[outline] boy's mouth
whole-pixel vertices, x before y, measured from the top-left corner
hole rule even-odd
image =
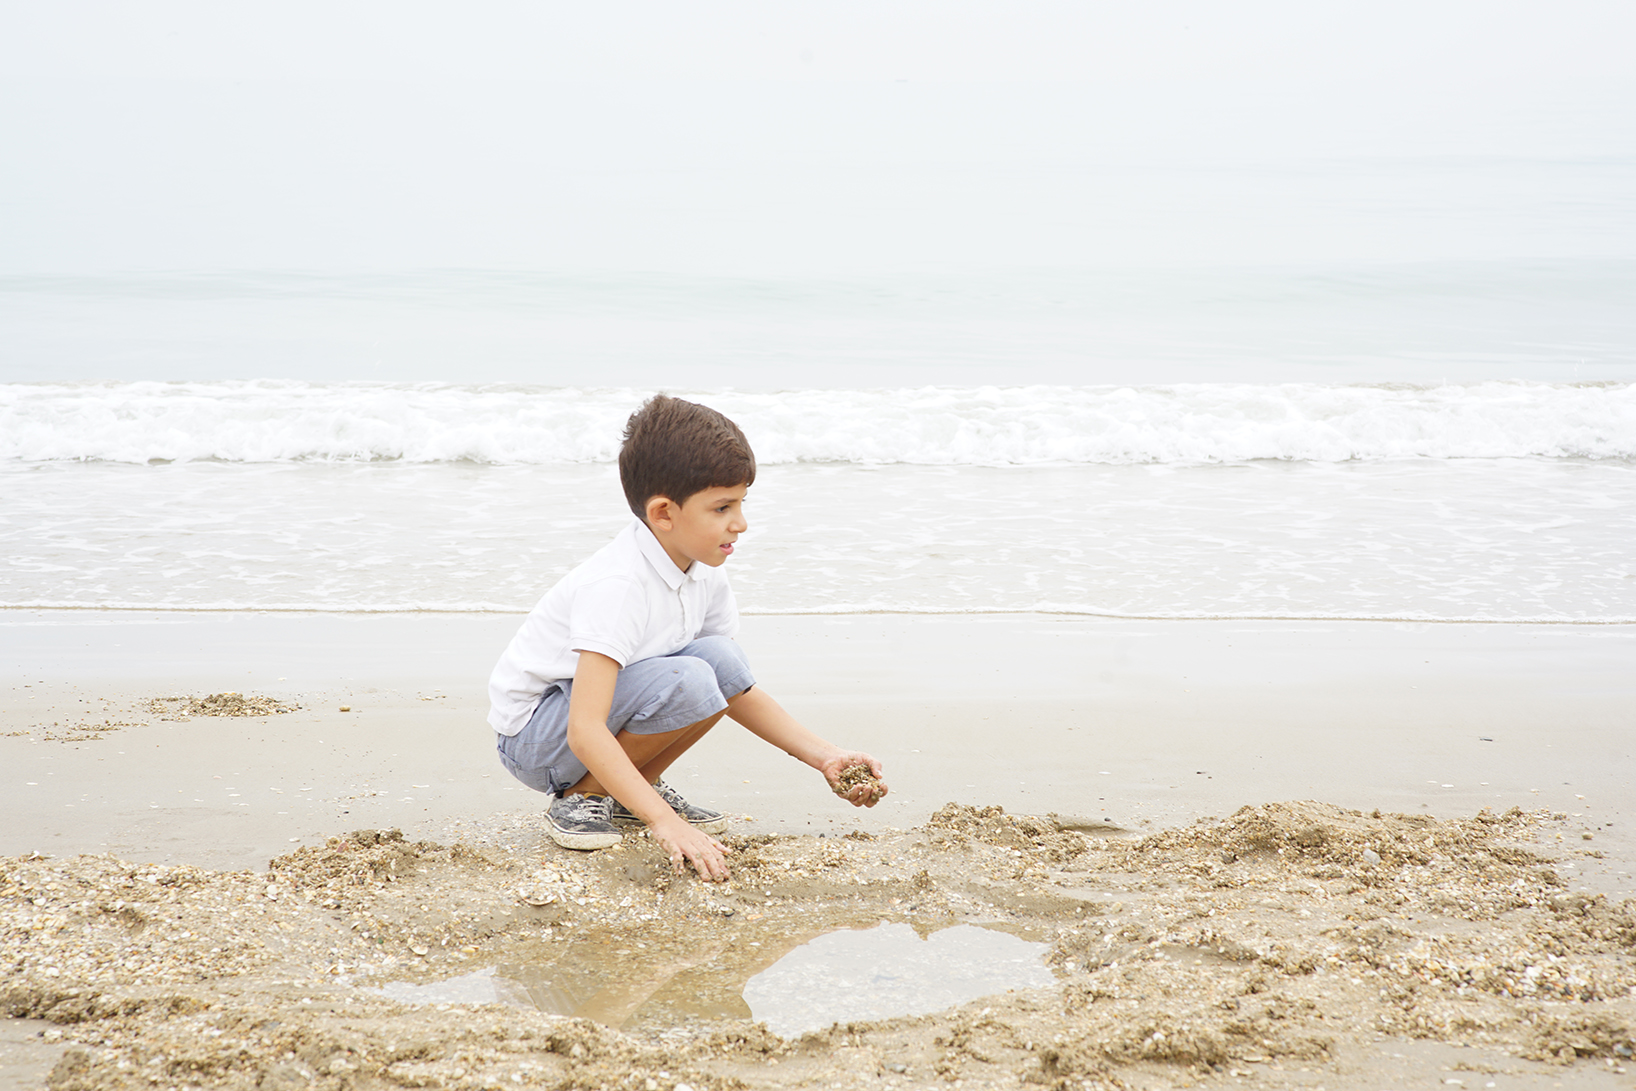
[[[723,543],[720,547],[725,555],[731,555],[734,551],[734,543]]]

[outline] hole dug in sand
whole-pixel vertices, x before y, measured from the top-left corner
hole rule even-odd
[[[716,1091],[782,1086],[1033,1087],[1229,1086],[1253,1068],[1256,1086],[1395,1087],[1391,1056],[1417,1041],[1459,1047],[1503,1088],[1509,1075],[1551,1073],[1563,1082],[1627,1066],[1636,1050],[1636,903],[1600,894],[1572,877],[1589,853],[1557,840],[1567,816],[1517,810],[1444,820],[1298,802],[1266,804],[1145,836],[1095,836],[1076,823],[951,803],[918,829],[838,838],[732,835],[734,878],[724,885],[672,877],[655,843],[638,835],[590,856],[557,850],[533,816],[497,824],[454,846],[408,840],[396,831],[361,831],[278,857],[264,873],[132,864],[107,856],[0,859],[0,1014],[55,1023],[68,1050],[52,1091],[398,1091],[481,1091],[518,1086]],[[1001,991],[948,1011],[848,1020],[804,1033],[761,1004],[753,978],[777,983],[792,950],[878,938],[925,953],[987,927],[1048,944],[1054,986]],[[772,992],[808,1006],[809,1026],[836,1016],[817,1007],[824,991],[881,954],[855,950]],[[427,987],[445,990],[438,1004],[404,1003],[399,997]]]

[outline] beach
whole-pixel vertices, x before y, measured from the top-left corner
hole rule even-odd
[[[727,1091],[1636,1089],[1636,142],[1631,11],[1618,5],[929,5],[392,5],[359,0],[335,7],[0,6],[0,614],[0,1091]],[[756,680],[820,736],[879,757],[891,792],[872,810],[847,807],[817,774],[723,720],[666,778],[686,799],[727,812],[732,880],[712,885],[672,871],[640,829],[593,855],[562,850],[546,835],[545,801],[498,762],[485,682],[540,596],[631,524],[616,464],[627,419],[655,393],[699,402],[736,422],[756,456],[728,574]]]
[[[1633,1023],[1632,907],[1630,627],[1282,621],[1143,621],[1035,615],[747,617],[741,635],[763,684],[816,731],[882,757],[893,794],[869,812],[834,801],[814,774],[724,723],[671,778],[688,794],[731,812],[737,876],[720,888],[670,876],[643,836],[589,857],[555,848],[540,823],[543,798],[510,781],[493,756],[482,680],[517,616],[16,612],[4,618],[5,906],[13,1087],[51,1071],[52,1086],[488,1087],[524,1078],[558,1086],[985,1086],[1388,1086],[1444,1069],[1510,1086],[1618,1086]],[[1036,941],[1057,982],[920,1014],[779,1037],[755,1026],[736,991],[798,941],[897,920],[926,934],[971,923]],[[510,981],[593,974],[576,1007],[496,993],[486,1006],[403,1003],[379,990],[484,975]],[[299,707],[263,717],[186,715],[185,698],[234,691]]]

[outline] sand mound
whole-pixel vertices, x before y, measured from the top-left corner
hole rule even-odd
[[[147,701],[147,711],[163,720],[178,720],[196,716],[260,717],[299,711],[300,705],[282,702],[263,696],[248,696],[233,692],[222,692],[201,697],[191,696],[175,696]]]

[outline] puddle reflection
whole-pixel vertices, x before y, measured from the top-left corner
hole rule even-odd
[[[747,982],[742,993],[756,1021],[765,1021],[771,1031],[786,1037],[844,1022],[930,1013],[1010,989],[1050,986],[1056,981],[1042,960],[1048,945],[1026,941],[1005,933],[968,925],[949,927],[922,940],[910,925],[889,923],[863,931],[831,932],[796,948]]]
[[[787,1037],[840,1022],[928,1013],[1009,989],[1052,985],[1055,979],[1042,961],[1047,946],[968,924],[944,929],[923,940],[910,925],[893,923],[862,930],[788,936],[776,944],[715,942],[682,951],[661,948],[633,949],[628,938],[589,935],[552,961],[503,964],[432,983],[393,982],[367,991],[412,1004],[498,1003],[589,1019],[617,1029],[636,1022],[673,1026],[697,1018],[765,1021],[774,1032]]]

